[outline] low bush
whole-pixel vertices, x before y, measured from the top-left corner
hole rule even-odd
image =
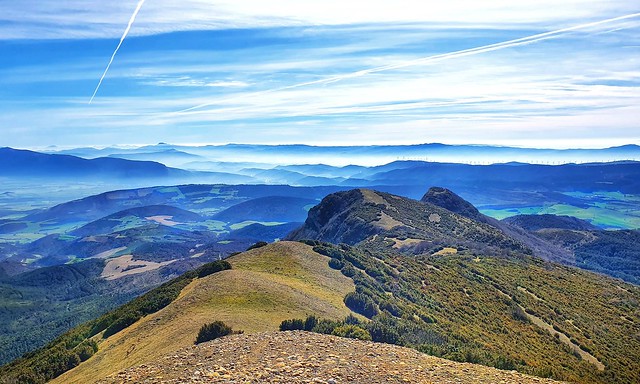
[[[208,341],[234,333],[231,327],[227,325],[221,321],[215,321],[212,323],[204,324],[200,329],[194,344],[197,344]]]
[[[349,324],[345,324],[337,327],[333,330],[332,335],[343,337],[363,340],[368,341],[372,340],[371,336],[368,331],[356,325]]]

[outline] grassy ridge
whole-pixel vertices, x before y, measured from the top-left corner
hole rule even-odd
[[[231,267],[226,261],[216,261],[202,266],[158,287],[122,306],[94,320],[83,324],[64,334],[42,348],[27,354],[13,362],[0,368],[0,381],[8,383],[44,383],[75,367],[98,351],[98,345],[95,336],[102,332],[102,337],[106,338],[118,332],[134,323],[144,316],[151,314],[165,307],[178,297],[182,289],[196,277],[202,277]]]
[[[65,384],[94,382],[114,372],[170,354],[181,348],[191,346],[202,325],[218,319],[234,329],[240,329],[248,333],[276,330],[282,321],[291,317],[303,317],[314,312],[323,318],[340,319],[351,313],[343,302],[344,296],[355,289],[354,282],[339,272],[328,267],[329,258],[313,252],[311,247],[300,243],[288,242],[279,242],[248,251],[226,259],[233,268],[201,279],[195,279],[183,289],[177,299],[161,310],[144,318],[120,332],[99,342],[99,351],[90,359],[51,382]]]

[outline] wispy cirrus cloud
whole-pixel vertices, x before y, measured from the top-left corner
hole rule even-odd
[[[312,1],[282,0],[263,1],[259,0],[186,0],[178,2],[170,0],[155,0],[146,5],[131,33],[135,36],[144,36],[181,31],[208,30],[221,30],[233,28],[262,28],[383,23],[397,24],[406,23],[426,23],[439,27],[475,28],[488,26],[515,29],[536,26],[565,26],[581,20],[594,20],[637,11],[638,7],[634,1],[568,0],[560,2],[549,0],[527,0],[515,2],[507,0],[495,0],[489,3],[470,0],[431,1],[411,0],[351,0],[347,2],[338,0]],[[0,3],[0,39],[55,39],[116,38],[121,36],[123,22],[129,19],[136,0],[106,3],[94,0],[23,0],[19,2],[4,1]]]
[[[640,13],[633,13],[612,18],[582,24],[505,41],[456,51],[433,55],[372,68],[368,68],[344,74],[322,78],[317,80],[288,85],[281,87],[269,89],[258,93],[260,95],[267,93],[283,91],[296,88],[327,84],[377,73],[396,70],[409,67],[460,58],[534,43],[558,37],[571,32],[591,28],[596,28],[618,22],[640,17]],[[186,113],[210,106],[213,102],[208,102],[184,109],[177,113]],[[236,98],[244,96],[236,96]]]
[[[100,145],[132,143],[174,142],[207,143],[229,142],[312,143],[316,144],[449,142],[516,144],[547,141],[547,146],[598,146],[640,142],[637,126],[640,101],[640,20],[631,17],[594,25],[597,21],[634,13],[633,2],[575,1],[553,5],[549,2],[520,2],[504,9],[476,2],[452,1],[438,7],[425,3],[400,2],[410,10],[386,1],[374,2],[360,13],[331,14],[339,2],[302,2],[274,1],[271,6],[251,1],[201,1],[170,4],[163,0],[147,1],[113,63],[94,103],[89,107],[85,102],[130,17],[136,1],[104,4],[104,15],[94,15],[91,2],[70,0],[56,3],[42,2],[42,28],[52,28],[38,40],[0,41],[0,133],[4,145]],[[87,19],[84,34],[53,41],[47,40],[77,27],[77,17]],[[28,27],[32,16],[25,14],[23,26]],[[0,19],[20,16],[0,12]],[[578,24],[584,27],[578,30],[565,30]],[[67,9],[60,14],[43,10]],[[5,27],[0,20],[0,40]]]
[[[172,77],[167,77],[162,76],[158,77],[153,77],[149,79],[142,77],[139,79],[140,84],[153,86],[166,87],[201,87],[224,88],[244,88],[249,86],[249,84],[243,81],[233,80],[221,80],[199,79],[188,76]]]

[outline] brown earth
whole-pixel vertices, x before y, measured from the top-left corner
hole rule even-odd
[[[501,383],[505,384],[552,383],[556,381],[523,375],[514,371],[505,371],[478,365],[454,362],[426,355],[412,349],[391,345],[298,331],[288,332],[269,332],[250,335],[233,335],[195,346],[185,348],[152,362],[125,370],[110,376],[99,383],[320,383],[332,384],[341,383],[366,383],[371,384],[394,383]]]

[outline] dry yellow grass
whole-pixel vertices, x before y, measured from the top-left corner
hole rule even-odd
[[[437,252],[433,253],[433,256],[443,255],[452,254],[457,254],[458,250],[456,248],[446,247],[441,250]]]
[[[149,261],[139,260],[133,260],[133,255],[125,255],[108,260],[101,274],[101,277],[107,280],[114,280],[126,276],[145,272],[157,269],[161,267],[175,262],[177,260],[172,260],[158,263]],[[136,266],[135,268],[126,270],[132,266]]]
[[[277,329],[282,320],[290,318],[302,318],[309,314],[315,314],[324,318],[343,318],[351,312],[343,305],[343,296],[355,288],[352,281],[327,266],[329,258],[313,252],[310,247],[300,243],[281,242],[246,252],[228,259],[234,268],[194,281],[184,288],[178,299],[157,313],[147,316],[128,328],[101,342],[97,353],[87,361],[56,379],[51,383],[86,383],[95,381],[117,371],[152,360],[194,343],[198,330],[205,323],[220,319],[235,329],[251,333]]]

